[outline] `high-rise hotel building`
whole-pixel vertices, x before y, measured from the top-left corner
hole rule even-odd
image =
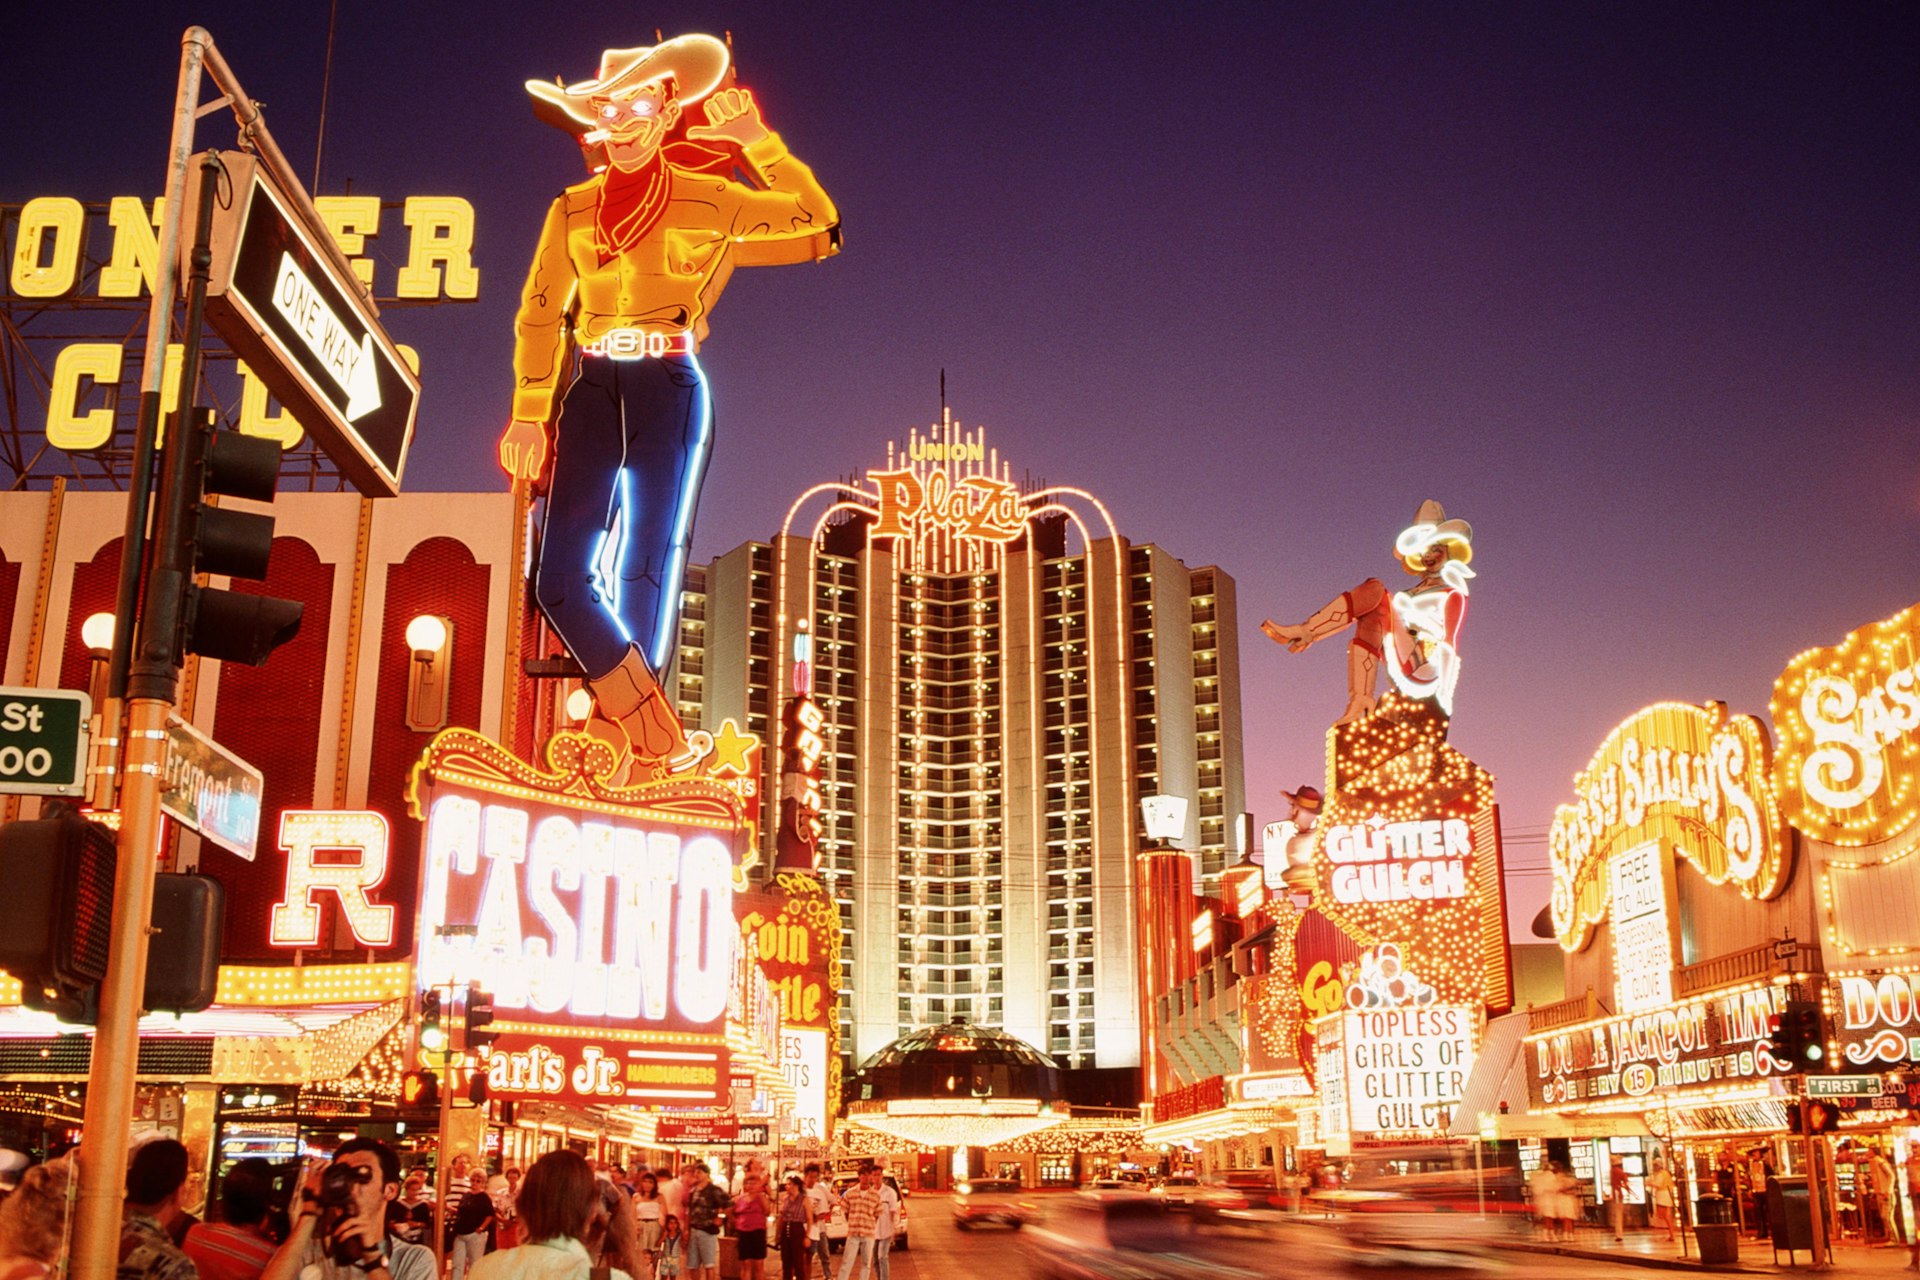
[[[947,416],[858,480],[823,483],[799,495],[773,541],[748,543],[689,571],[681,650],[671,684],[685,722],[711,727],[734,715],[768,742],[766,795],[777,799],[781,710],[792,695],[794,638],[803,626],[811,635],[813,698],[824,715],[820,865],[843,916],[841,1050],[853,1065],[909,1030],[959,1017],[1008,1030],[1077,1069],[1139,1064],[1134,855],[1143,845],[1139,798],[1162,793],[1189,799],[1186,841],[1209,878],[1226,866],[1244,793],[1234,581],[1215,567],[1192,569],[1158,546],[1130,544],[1095,497],[1069,487],[1018,488],[982,430],[963,431]]]

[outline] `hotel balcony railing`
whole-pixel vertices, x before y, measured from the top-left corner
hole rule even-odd
[[[1527,1011],[1529,1031],[1541,1031],[1586,1021],[1602,1016],[1606,1013],[1594,991],[1590,987],[1583,994],[1546,1005],[1530,1007]]]
[[[1764,980],[1782,974],[1823,972],[1822,958],[1816,946],[1805,941],[1787,940],[1781,943],[1770,941],[1733,953],[1682,967],[1676,973],[1675,993],[1682,996],[1729,987],[1748,981]]]

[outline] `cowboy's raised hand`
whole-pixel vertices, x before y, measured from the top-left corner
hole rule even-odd
[[[770,132],[764,124],[750,89],[730,88],[715,93],[704,102],[703,107],[709,123],[704,126],[693,126],[686,131],[690,139],[728,140],[742,146],[750,145],[768,136]]]
[[[543,424],[517,419],[510,422],[499,444],[500,463],[514,482],[524,481],[537,485],[544,468],[547,445],[546,433]]]

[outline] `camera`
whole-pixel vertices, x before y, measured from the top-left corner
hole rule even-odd
[[[333,1260],[339,1265],[349,1265],[359,1260],[365,1245],[359,1241],[336,1238],[335,1234],[342,1223],[353,1216],[354,1188],[372,1181],[373,1171],[360,1166],[335,1162],[323,1170],[318,1200],[321,1229],[328,1241]]]

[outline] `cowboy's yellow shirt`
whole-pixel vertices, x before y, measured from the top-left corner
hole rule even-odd
[[[766,189],[759,190],[723,177],[667,166],[670,185],[667,209],[646,235],[603,264],[595,245],[595,221],[603,179],[599,175],[566,190],[550,208],[524,289],[515,324],[513,419],[547,422],[562,373],[567,368],[569,342],[590,343],[621,327],[705,338],[707,315],[737,265],[769,265],[823,258],[837,250],[838,210],[808,168],[790,154],[775,133],[745,148],[746,157]]]

